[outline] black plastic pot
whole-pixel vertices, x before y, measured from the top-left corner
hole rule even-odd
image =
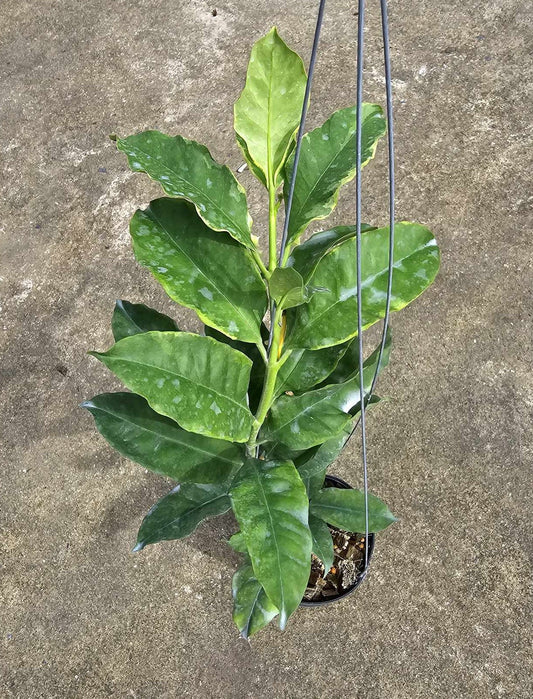
[[[299,606],[306,607],[313,607],[325,605],[340,601],[350,594],[361,584],[365,577],[365,575],[361,573],[353,585],[342,593],[335,597],[331,597],[326,599],[313,601],[309,600],[302,600]],[[332,475],[327,475],[324,482],[325,487],[334,487],[346,489],[353,489],[350,485],[342,479]],[[374,549],[375,537],[374,533],[369,533],[367,545],[368,545],[368,563],[369,565]]]

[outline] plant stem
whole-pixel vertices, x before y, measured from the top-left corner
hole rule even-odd
[[[247,451],[249,456],[255,456],[254,452],[256,447],[256,442],[260,429],[273,402],[275,386],[278,372],[287,357],[282,357],[277,359],[281,335],[281,319],[283,311],[277,309],[272,320],[274,330],[273,331],[272,342],[269,350],[264,383],[261,397],[254,421],[250,438],[247,444]]]
[[[271,274],[265,265],[258,250],[251,251],[253,258],[254,259],[261,272],[267,280]]]
[[[269,272],[272,273],[276,266],[277,248],[277,213],[276,190],[275,186],[271,183],[268,188],[269,194]]]

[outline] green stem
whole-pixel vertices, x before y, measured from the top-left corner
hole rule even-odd
[[[252,255],[263,276],[267,279],[269,278],[271,274],[265,265],[258,250],[252,250]]]
[[[249,456],[255,456],[256,441],[257,437],[273,401],[276,381],[279,370],[284,362],[286,358],[284,357],[277,359],[280,344],[281,334],[281,323],[282,311],[276,309],[272,322],[274,327],[271,346],[268,354],[268,358],[262,394],[252,428],[251,435],[247,445],[247,451]]]
[[[276,191],[275,186],[271,183],[268,188],[269,194],[269,272],[272,273],[276,266],[277,250],[277,214]]]

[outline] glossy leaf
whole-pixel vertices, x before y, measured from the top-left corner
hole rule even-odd
[[[318,388],[333,383],[342,383],[349,379],[357,369],[359,364],[359,347],[358,338],[356,337],[342,345],[343,347],[347,345],[346,349],[336,366],[329,376],[322,383]]]
[[[245,442],[249,436],[253,418],[246,404],[246,397],[251,365],[251,361],[241,353],[210,338],[187,333],[149,332],[122,339],[104,353],[91,353],[106,365],[131,390],[145,397],[150,405],[156,412],[176,420],[184,429],[211,437],[237,442]]]
[[[251,54],[245,86],[234,107],[234,125],[238,142],[250,167],[255,174],[262,173],[258,176],[264,184],[277,187],[281,182],[281,171],[293,142],[294,134],[300,119],[306,81],[305,69],[299,56],[289,49],[273,28],[254,45]]]
[[[347,531],[359,533],[365,531],[364,491],[331,487],[320,490],[314,497],[310,505],[312,514],[334,526]],[[382,501],[372,494],[368,494],[369,520],[369,532],[377,532],[384,529],[397,520]]]
[[[285,348],[301,348],[318,349],[342,343],[355,336],[357,332],[356,240],[350,237],[321,258],[311,278],[311,284],[328,289],[324,293],[314,294],[308,303],[287,312],[288,329],[285,344]],[[403,222],[395,225],[395,239],[391,310],[398,311],[421,294],[434,281],[439,265],[439,250],[432,234],[426,227],[413,223]],[[385,315],[388,269],[388,227],[365,232],[362,236],[362,303],[363,328],[369,327]]]
[[[347,441],[351,433],[355,423],[355,419],[351,419],[345,426],[340,434],[311,449],[306,451],[301,455],[295,459],[295,464],[305,486],[310,501],[318,491],[323,488],[327,469],[335,460],[339,455]]]
[[[310,280],[318,264],[323,257],[344,242],[356,236],[356,226],[338,226],[337,227],[316,233],[307,240],[294,248],[286,264],[298,271],[306,283]],[[362,223],[361,228],[362,232],[377,230],[375,226]]]
[[[125,300],[117,300],[112,317],[112,330],[114,338],[116,342],[126,337],[154,330],[161,331],[179,331],[179,328],[174,320],[167,316],[141,303],[135,304],[129,302]]]
[[[231,339],[218,331],[205,325],[204,330],[206,335],[226,344],[243,353],[252,360],[252,366],[248,391],[249,403],[250,410],[255,413],[259,402],[263,387],[266,366],[265,361],[256,345]],[[263,346],[268,342],[269,331],[263,323],[260,330]]]
[[[356,107],[351,107],[337,111],[321,126],[307,134],[303,138],[289,223],[289,241],[296,241],[311,221],[324,218],[329,215],[336,205],[340,187],[355,176],[356,126]],[[378,139],[385,133],[386,125],[381,106],[363,103],[362,108],[362,163],[363,167],[374,155]],[[294,158],[290,158],[286,166],[284,196],[287,201],[290,178]]]
[[[281,367],[277,376],[275,390],[276,395],[289,391],[303,391],[318,384],[329,376],[347,349],[349,343],[315,351],[311,350],[293,350]]]
[[[207,517],[223,514],[230,508],[231,504],[228,494],[228,483],[224,484],[180,484],[155,504],[150,510],[144,519],[138,533],[137,543],[133,551],[139,551],[147,545],[166,540],[173,540],[183,538],[191,534],[201,521]]]
[[[350,420],[350,411],[360,403],[360,393],[359,372],[357,368],[348,381],[341,384],[333,384],[295,396],[281,396],[274,402],[263,433],[265,439],[269,441],[278,441],[294,449],[306,449],[322,443],[340,433]],[[377,365],[378,349],[364,362],[364,396],[369,391]],[[387,366],[390,353],[390,336],[382,358],[381,369]]]
[[[223,232],[216,232],[209,229],[197,215],[195,209],[188,202],[166,198],[161,198],[151,202],[150,206],[144,211],[138,210],[131,221],[130,227],[135,255],[138,261],[149,269],[171,298],[181,304],[195,310],[203,321],[230,336],[246,342],[261,342],[260,327],[267,305],[266,287],[248,251]]]
[[[265,626],[278,614],[278,610],[268,597],[255,576],[251,563],[246,563],[233,574],[232,589],[234,601],[233,614],[233,619],[243,638],[248,638]]]
[[[251,236],[251,227],[252,221],[248,211],[245,191],[238,182],[229,168],[218,163],[212,158],[207,148],[198,143],[179,136],[172,137],[157,131],[145,131],[117,141],[117,148],[127,155],[130,168],[135,172],[145,172],[153,179],[158,181],[167,195],[185,199],[193,203],[200,217],[204,220],[208,227],[216,231],[228,231],[231,236],[250,249],[254,248]]]
[[[289,462],[263,461],[251,458],[247,460],[237,475],[231,493],[234,512],[244,536],[255,575],[271,600],[280,611],[280,626],[283,630],[290,615],[298,606],[307,585],[310,568],[311,536],[308,524],[308,500],[304,486],[293,464]]]
[[[133,393],[122,393],[100,394],[82,404],[93,414],[97,428],[107,441],[124,456],[154,472],[181,482],[218,483],[227,481],[244,462],[244,450],[242,446],[192,433],[183,429],[174,421],[152,410],[145,399]]]
[[[318,388],[334,383],[342,383],[348,381],[352,376],[358,372],[359,366],[359,344],[358,339],[356,336],[353,340],[349,341],[348,346],[335,368],[328,377]],[[390,354],[392,338],[391,327],[388,326],[384,349],[383,360],[380,366],[380,370],[386,366],[390,359]],[[378,362],[374,362],[378,357],[381,340],[377,347],[367,359],[365,364],[373,363],[375,367]]]
[[[321,519],[313,515],[309,515],[309,525],[312,536],[312,552],[321,560],[324,565],[326,574],[333,565],[334,556],[333,541],[331,533],[327,524]]]
[[[308,294],[304,286],[303,280],[301,276],[294,268],[288,267],[284,268],[278,267],[273,272],[269,280],[269,285],[270,295],[280,309],[284,309],[294,307],[306,302],[308,299]]]

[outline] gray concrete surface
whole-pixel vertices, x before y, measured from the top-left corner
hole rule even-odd
[[[532,354],[531,131],[531,11],[519,0],[391,2],[398,167],[398,214],[431,225],[442,245],[443,267],[435,287],[394,320],[395,345],[392,366],[379,388],[392,399],[369,417],[370,482],[402,521],[378,539],[371,576],[359,592],[337,607],[297,613],[284,634],[271,627],[250,644],[239,639],[230,618],[230,581],[237,561],[221,541],[233,530],[230,516],[204,524],[189,540],[163,544],[136,555],[129,553],[143,514],[169,485],[116,455],[96,433],[89,416],[76,407],[80,400],[119,385],[86,351],[110,345],[109,319],[115,297],[145,302],[172,314],[172,303],[133,258],[126,229],[129,216],[159,191],[142,176],[131,174],[107,137],[153,127],[205,141],[216,157],[235,168],[242,162],[232,134],[232,105],[241,90],[250,44],[272,25],[307,58],[317,3],[223,1],[212,17],[213,2],[144,0],[47,0],[2,1],[0,30],[1,186],[1,440],[0,697],[64,697],[211,698],[329,697],[405,699],[443,697],[528,697],[532,695],[530,606]],[[354,100],[355,2],[329,0],[310,119],[314,124]],[[384,150],[365,174],[365,219],[377,223],[387,219]],[[383,101],[377,2],[370,2],[365,99]],[[356,484],[361,482],[357,443],[352,444],[333,470]],[[264,232],[264,196],[245,172],[258,232]],[[348,188],[334,220],[351,222],[354,204]],[[176,313],[181,322],[194,329],[193,313]]]

